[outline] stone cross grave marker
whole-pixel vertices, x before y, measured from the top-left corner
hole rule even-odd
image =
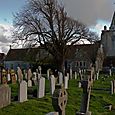
[[[45,78],[41,77],[39,80],[39,86],[38,90],[37,97],[40,98],[44,97],[45,93]]]
[[[21,102],[27,101],[27,85],[26,81],[22,80],[19,85],[19,98],[18,96],[19,102]]]
[[[56,88],[52,97],[52,103],[53,107],[56,112],[59,112],[59,115],[65,115],[65,108],[67,104],[67,97],[68,99],[67,93],[64,87],[63,86],[63,85],[58,84],[57,83]]]
[[[89,115],[88,113],[92,114],[91,113],[90,111],[89,113],[89,103],[90,99],[91,87],[91,82],[87,80],[82,80],[81,82],[83,90],[82,99],[81,103],[80,112],[77,112],[76,115],[80,115],[78,114],[82,115],[80,113],[88,114]]]
[[[11,88],[7,85],[3,85],[1,86],[0,87],[0,108],[7,106],[11,103]]]

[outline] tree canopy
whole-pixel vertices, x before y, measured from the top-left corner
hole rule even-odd
[[[64,62],[69,51],[71,46],[75,45],[80,39],[89,39],[87,40],[91,41],[92,36],[96,36],[90,32],[88,28],[82,23],[77,20],[72,19],[74,18],[69,17],[65,9],[63,3],[58,0],[28,0],[27,4],[26,4],[22,10],[15,14],[14,18],[14,22],[15,32],[14,30],[15,41],[23,40],[26,44],[27,43],[31,44],[31,47],[38,45],[45,48],[54,58],[56,62],[58,69],[62,70]],[[69,47],[66,46],[69,45]]]

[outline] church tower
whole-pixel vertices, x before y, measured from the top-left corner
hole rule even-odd
[[[111,24],[109,28],[109,29],[108,31],[106,26],[104,26],[104,30],[102,30],[101,39],[101,43],[103,46],[106,58],[108,60],[108,64],[106,65],[109,65],[113,63],[114,63],[115,57],[115,12],[114,12]]]

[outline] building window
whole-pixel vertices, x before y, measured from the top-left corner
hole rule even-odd
[[[80,62],[80,67],[82,67],[82,62]]]

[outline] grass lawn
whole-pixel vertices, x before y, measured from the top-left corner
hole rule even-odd
[[[110,82],[113,78],[114,80],[114,76],[110,78],[106,78],[104,82],[103,79],[100,78],[99,80],[94,82],[92,89],[93,89],[91,93],[91,97],[89,110],[92,112],[92,115],[115,115],[115,93],[114,95],[110,95],[110,90],[109,92],[110,86]],[[34,98],[33,99],[29,98],[27,102],[21,103],[20,103],[17,101],[12,101],[12,103],[8,106],[1,109],[0,110],[0,115],[45,115],[46,113],[54,111],[52,106],[52,102],[49,89],[49,82],[50,81],[46,80],[46,90],[45,92],[46,96],[45,97],[40,99]],[[66,115],[75,115],[76,111],[79,111],[80,109],[81,98],[82,92],[82,88],[78,88],[78,81],[76,80],[70,80],[69,83],[69,89],[67,90],[68,94],[68,102],[66,108]],[[10,85],[12,92],[12,97],[16,97],[13,99],[17,98],[18,90],[18,85],[12,85],[14,84]],[[112,111],[105,109],[105,105],[106,106],[110,104],[114,105],[113,106]],[[99,88],[107,89],[109,90],[95,90],[96,88],[101,89]],[[36,92],[36,88],[34,85],[34,89]]]

